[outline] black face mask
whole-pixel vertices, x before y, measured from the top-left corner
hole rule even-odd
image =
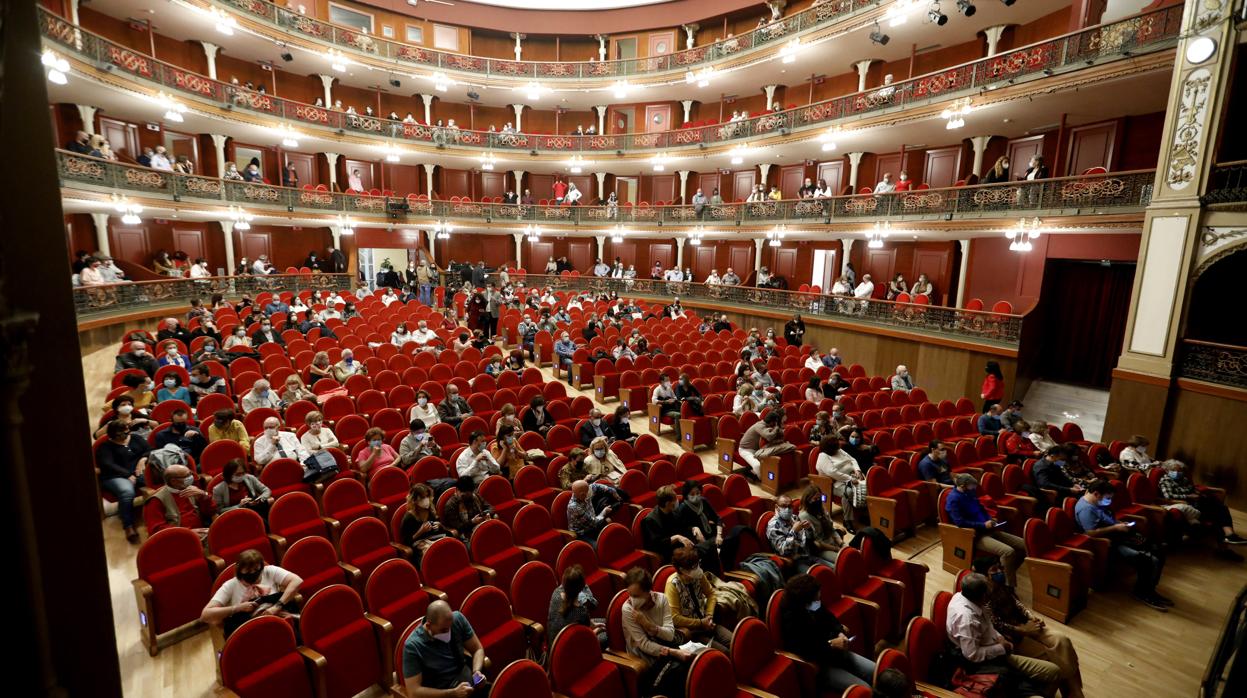
[[[262,566],[251,572],[245,572],[239,571],[237,575],[238,579],[249,584],[253,584],[257,583],[261,576],[264,567]]]

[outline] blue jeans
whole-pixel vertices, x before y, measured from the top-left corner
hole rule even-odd
[[[144,485],[143,476],[139,474],[136,482],[132,483],[128,478],[112,478],[101,481],[101,488],[117,498],[119,509],[119,514],[124,527],[130,528],[134,526],[134,516],[133,501],[136,495],[137,488]]]
[[[838,665],[821,666],[818,677],[819,689],[838,695],[850,686],[858,685],[870,687],[875,671],[875,664],[868,659],[852,652],[841,652],[843,658]]]
[[[1111,550],[1111,556],[1133,567],[1136,572],[1136,579],[1134,587],[1134,594],[1148,594],[1153,593],[1159,583],[1164,564],[1164,559],[1148,551],[1139,549],[1123,544],[1114,544]]]
[[[418,288],[418,301],[427,306],[432,306],[432,286],[429,284],[420,284]]]

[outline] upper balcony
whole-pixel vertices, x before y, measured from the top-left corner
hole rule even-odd
[[[871,121],[911,121],[920,114],[935,120],[942,106],[968,97],[984,104],[1005,103],[1025,97],[1045,100],[1046,95],[1107,77],[1168,68],[1164,52],[1175,44],[1181,18],[1182,6],[1171,6],[892,84],[884,88],[847,95],[740,121],[660,132],[584,136],[494,132],[460,129],[452,130],[358,114],[349,114],[250,90],[211,79],[155,59],[78,28],[53,13],[44,12],[42,28],[47,45],[78,59],[86,66],[136,79],[154,95],[157,90],[184,96],[191,109],[216,118],[232,112],[231,121],[246,113],[281,120],[256,126],[306,128],[323,137],[384,144],[407,143],[421,150],[448,152],[474,158],[489,152],[510,153],[528,158],[562,158],[574,154],[623,157],[690,154],[727,156],[732,146],[800,144],[800,148],[826,128],[852,125],[854,134]],[[73,99],[70,87],[52,88],[53,95]]]
[[[867,194],[816,199],[709,205],[700,210],[692,206],[623,205],[616,207],[503,204],[500,198],[478,201],[457,197],[445,201],[380,191],[375,195],[343,194],[309,186],[298,189],[166,172],[57,151],[58,171],[67,196],[87,202],[106,202],[112,193],[125,192],[149,205],[158,204],[176,211],[179,205],[194,208],[203,203],[246,207],[252,213],[277,218],[364,223],[430,225],[437,221],[451,221],[474,227],[494,226],[517,229],[529,224],[567,228],[583,227],[594,233],[620,223],[645,228],[706,226],[741,229],[791,224],[804,227],[845,223],[860,226],[882,220],[921,221],[1010,219],[1020,217],[1140,215],[1150,202],[1155,172],[1150,170],[1094,174],[1078,177],[914,191],[883,195]],[[219,208],[206,213],[221,218]]]

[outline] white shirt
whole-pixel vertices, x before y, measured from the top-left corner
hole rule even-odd
[[[294,433],[289,431],[278,431],[278,444],[274,443],[271,437],[266,433],[262,434],[254,439],[253,446],[253,458],[257,464],[265,465],[278,458],[293,458],[301,464],[309,455],[308,451],[302,445]]]
[[[414,341],[414,337],[413,333],[409,332],[401,335],[398,331],[392,332],[390,343],[401,348],[407,341]]]
[[[1001,643],[1002,637],[994,628],[985,611],[965,598],[959,591],[953,597],[948,608],[946,634],[967,660],[974,662],[983,662],[1006,654],[1006,649]]]
[[[422,407],[417,403],[411,408],[408,421],[418,419],[422,420],[427,427],[440,422],[440,415],[435,406],[431,403]]]
[[[862,474],[856,460],[843,449],[833,455],[820,452],[816,460],[816,471],[821,475],[831,478],[834,482],[834,491],[837,496],[843,496],[844,484],[856,480]]]
[[[719,285],[722,283],[720,277],[716,274],[712,274],[705,279],[705,284],[710,285]]]
[[[886,181],[880,181],[872,191],[877,194],[894,192],[896,187],[895,183]]]
[[[398,300],[397,295],[387,294],[381,298],[383,305],[387,307]]]
[[[872,296],[875,286],[873,282],[868,281],[864,281],[858,285],[854,291],[854,296],[859,299],[867,299]]]
[[[229,578],[212,597],[211,602],[222,607],[229,607],[275,593],[285,585],[292,575],[289,571],[272,564],[265,564],[255,585],[251,585],[243,582],[235,577]]]
[[[1131,446],[1126,446],[1119,454],[1118,460],[1124,467],[1135,470],[1148,470],[1155,461],[1150,455]]]
[[[154,153],[151,157],[150,161],[152,169],[158,169],[168,171],[172,171],[172,165],[166,155],[159,153]]]
[[[564,200],[569,203],[578,201],[582,197],[582,193],[578,189],[571,187],[567,192],[565,196]]]
[[[807,359],[804,364],[805,367],[815,371],[823,367],[822,360],[812,354]]]
[[[322,425],[319,434],[313,434],[310,429],[304,433],[300,440],[302,447],[310,453],[329,448],[339,446],[339,442],[330,428]]]
[[[207,268],[206,264],[196,264],[191,267],[190,274],[190,278],[207,278],[211,276]]]
[[[664,275],[666,281],[683,281],[683,274],[680,270],[676,269],[668,269]]]
[[[412,337],[412,340],[422,345],[426,344],[437,337],[433,331],[426,328],[422,329],[418,328],[415,332],[411,333]]]
[[[262,397],[254,389],[245,394],[241,399],[241,405],[244,413],[250,412],[257,408],[266,407],[276,409],[280,409],[280,400],[276,390],[270,388],[266,396]]]
[[[500,466],[487,449],[482,450],[480,454],[475,453],[470,447],[462,452],[456,462],[456,472],[459,477],[471,477],[478,486],[485,478],[492,474],[499,474],[501,470]]]
[[[261,260],[256,260],[252,265],[252,271],[257,274],[263,274],[267,273],[267,267],[265,262]]]

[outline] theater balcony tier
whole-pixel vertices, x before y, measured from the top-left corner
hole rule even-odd
[[[291,129],[318,139],[368,147],[403,147],[406,152],[474,158],[497,156],[517,162],[561,160],[573,155],[600,160],[717,156],[729,157],[735,148],[817,147],[818,139],[851,138],[869,127],[901,124],[942,129],[941,110],[970,100],[974,109],[1013,104],[1056,112],[1069,111],[1068,104],[1042,100],[1086,100],[1075,92],[1094,86],[1107,90],[1112,80],[1125,87],[1115,90],[1124,102],[1150,99],[1152,85],[1125,81],[1169,72],[1181,16],[1181,5],[1165,8],[875,89],[736,121],[657,132],[585,136],[453,130],[327,109],[241,88],[164,63],[80,29],[48,11],[43,13],[44,46],[72,58],[73,74],[67,86],[50,85],[49,95],[56,101],[92,103],[109,108],[135,108],[134,96],[150,99],[170,94],[190,110],[185,117],[209,131],[220,127],[208,122],[227,122],[232,129]],[[1130,109],[1115,98],[1097,103],[1099,109]]]
[[[57,151],[58,171],[66,200],[98,203],[97,208],[107,208],[110,195],[123,194],[151,206],[171,208],[212,205],[245,207],[255,215],[323,219],[327,225],[344,216],[357,224],[395,224],[431,227],[436,221],[453,221],[462,225],[520,227],[531,224],[566,229],[581,227],[600,231],[621,223],[644,228],[675,226],[690,230],[698,226],[748,228],[782,224],[806,227],[842,223],[865,226],[878,221],[935,221],[1098,216],[1106,214],[1140,215],[1150,202],[1155,172],[1150,170],[1085,175],[1077,177],[913,191],[882,195],[864,194],[815,199],[708,205],[702,208],[674,205],[567,206],[504,204],[499,197],[477,201],[464,197],[431,201],[427,196],[378,191],[376,195],[329,192],[322,186],[298,189],[168,172]]]

